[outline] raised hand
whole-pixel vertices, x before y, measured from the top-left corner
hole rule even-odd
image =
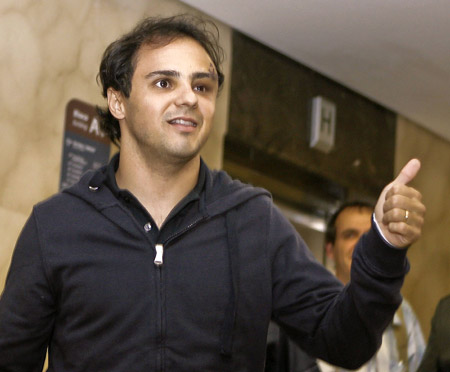
[[[398,248],[405,248],[418,240],[421,235],[424,221],[424,217],[426,209],[421,200],[422,196],[420,192],[413,188],[406,185],[417,175],[420,168],[420,161],[416,159],[411,159],[404,167],[399,174],[396,179],[385,187],[380,196],[375,207],[375,217],[386,239],[394,246]]]

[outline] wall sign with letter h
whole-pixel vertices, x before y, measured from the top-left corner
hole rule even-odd
[[[310,147],[326,153],[330,152],[334,146],[336,118],[336,105],[330,101],[320,96],[318,96],[313,99],[312,103],[311,126]]]

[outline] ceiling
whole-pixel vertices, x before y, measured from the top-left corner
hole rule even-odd
[[[242,32],[297,61],[396,112],[450,141],[450,0],[420,0],[250,0],[185,0],[183,2]]]

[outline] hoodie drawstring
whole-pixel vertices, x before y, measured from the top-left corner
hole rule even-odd
[[[231,285],[230,296],[225,315],[222,331],[221,349],[220,353],[224,356],[231,357],[232,353],[233,339],[233,332],[235,323],[239,293],[239,257],[237,241],[237,235],[235,223],[236,221],[236,210],[232,209],[227,213],[226,218],[227,237]]]

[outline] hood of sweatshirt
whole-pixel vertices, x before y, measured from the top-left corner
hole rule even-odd
[[[252,186],[231,178],[226,172],[219,170],[210,170],[202,159],[201,166],[206,168],[206,175],[204,191],[200,197],[200,212],[206,216],[214,216],[218,214],[224,213],[255,197],[264,195],[271,198],[270,192],[262,188]],[[95,171],[89,171],[85,173],[79,182],[63,191],[81,199],[99,210],[103,210],[117,204],[118,203],[105,183],[107,175],[107,166],[104,166]]]

